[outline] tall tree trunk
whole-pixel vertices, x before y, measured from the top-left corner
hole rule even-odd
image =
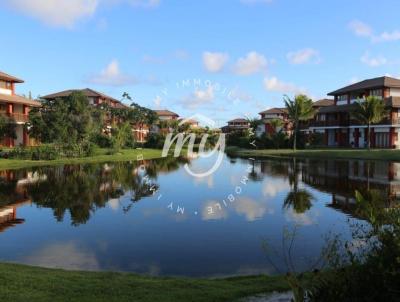
[[[293,151],[296,151],[297,137],[297,122],[295,122],[294,125],[295,126],[293,130],[294,131],[293,134]]]

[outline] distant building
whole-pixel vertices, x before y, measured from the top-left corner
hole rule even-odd
[[[89,88],[83,89],[74,89],[62,91],[47,95],[41,98],[49,100],[54,100],[58,98],[62,98],[70,96],[74,92],[80,92],[84,94],[88,99],[91,106],[100,106],[104,104],[108,105],[111,108],[121,109],[125,109],[130,108],[124,104],[120,101],[112,97],[105,94]],[[145,142],[149,132],[149,126],[137,123],[138,124],[132,124],[132,131],[136,141],[141,143]],[[120,123],[122,121],[118,121],[114,118],[109,117],[106,121],[105,128],[109,130],[116,124]]]
[[[28,114],[32,107],[40,107],[40,103],[36,101],[17,95],[15,89],[15,84],[24,83],[24,81],[0,71],[0,114],[9,118],[11,122],[16,123],[16,138],[7,137],[0,142],[1,146],[9,147],[20,146],[29,146],[37,144],[34,140],[29,138],[28,132],[25,125],[28,121],[29,117]]]
[[[179,117],[179,115],[171,111],[165,109],[163,110],[154,110],[154,111],[158,116],[160,120],[177,120]]]
[[[286,108],[273,108],[266,110],[259,113],[261,117],[261,123],[258,127],[256,133],[259,136],[265,133],[268,134],[274,134],[276,130],[277,131],[282,131],[287,133],[291,133],[291,125],[288,119],[288,116]],[[282,124],[279,128],[275,129],[272,125],[271,121],[273,121],[274,120],[280,120]]]
[[[243,118],[238,118],[228,121],[228,125],[221,128],[222,132],[227,133],[229,133],[237,131],[242,131],[246,130],[250,128],[250,122],[247,120]]]

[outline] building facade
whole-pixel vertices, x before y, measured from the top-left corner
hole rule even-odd
[[[91,106],[99,106],[106,105],[112,108],[121,109],[125,109],[130,108],[124,104],[120,101],[112,97],[105,94],[89,88],[83,89],[74,89],[58,92],[41,97],[47,100],[54,100],[58,98],[62,98],[70,96],[74,92],[80,92],[84,94],[87,98]],[[132,133],[136,141],[141,143],[145,142],[149,132],[149,128],[148,125],[144,125],[139,123],[137,124],[132,124]],[[105,131],[110,132],[112,128],[122,122],[114,117],[108,116],[105,122]]]
[[[24,83],[24,81],[15,77],[2,72],[0,72],[0,114],[8,118],[11,123],[15,123],[15,131],[16,137],[6,137],[1,140],[0,145],[5,147],[24,146],[31,146],[37,143],[29,137],[26,125],[29,119],[29,112],[31,108],[40,106],[39,102],[26,98],[16,94],[16,84]]]
[[[334,104],[332,105],[319,108],[313,120],[309,121],[305,130],[306,132],[320,133],[323,137],[324,145],[331,147],[346,147],[363,148],[367,146],[367,126],[352,118],[352,113],[355,109],[357,100],[363,101],[367,96],[376,96],[384,101],[388,114],[381,122],[371,125],[370,135],[371,147],[382,148],[400,148],[400,80],[389,77],[377,77],[379,78],[368,79],[339,89],[327,94],[334,97]]]
[[[250,127],[250,123],[248,120],[241,118],[238,118],[228,121],[228,125],[221,128],[222,132],[227,133],[229,133],[239,131],[244,131],[249,129]]]

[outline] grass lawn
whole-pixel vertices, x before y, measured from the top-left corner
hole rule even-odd
[[[143,155],[143,159],[152,159],[161,157],[161,150],[151,149],[130,149],[122,150],[117,153],[108,155],[109,151],[108,149],[96,149],[95,155],[90,157],[80,158],[65,158],[54,160],[32,160],[10,159],[0,159],[0,170],[10,169],[25,168],[35,166],[52,165],[69,164],[92,163],[108,162],[119,161],[136,161],[139,155]]]
[[[355,149],[317,149],[299,150],[295,151],[288,149],[271,149],[257,150],[245,149],[234,147],[228,147],[226,150],[229,155],[240,157],[288,157],[309,158],[332,159],[354,159],[377,160],[385,160],[400,161],[400,150],[386,149],[357,150]]]
[[[32,301],[48,302],[67,301],[103,301],[107,302],[118,301],[145,301],[154,302],[161,301],[165,302],[172,301],[177,302],[202,301],[206,302],[217,301],[232,301],[246,296],[273,291],[285,291],[289,289],[283,277],[254,276],[248,277],[240,277],[221,279],[201,279],[148,277],[125,273],[99,272],[82,272],[40,268],[21,265],[0,263],[0,301]]]

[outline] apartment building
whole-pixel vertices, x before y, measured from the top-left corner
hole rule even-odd
[[[20,79],[0,71],[0,114],[9,118],[10,122],[15,123],[16,138],[8,137],[3,138],[0,145],[5,147],[24,146],[30,146],[36,144],[34,140],[29,138],[28,131],[26,125],[28,121],[28,115],[31,108],[40,106],[39,102],[26,98],[16,94],[16,84],[24,83],[24,81]]]
[[[371,147],[384,148],[400,148],[400,142],[399,138],[400,132],[400,80],[395,78],[383,76],[366,80],[352,84],[328,93],[328,95],[334,97],[334,105],[320,107],[314,119],[308,122],[306,131],[310,132],[321,133],[324,137],[324,144],[333,147],[347,147],[362,148],[367,146],[367,125],[363,124],[352,118],[352,113],[356,106],[355,102],[358,100],[362,101],[369,96],[375,96],[382,99],[386,106],[389,115],[379,123],[372,125],[370,133]]]

